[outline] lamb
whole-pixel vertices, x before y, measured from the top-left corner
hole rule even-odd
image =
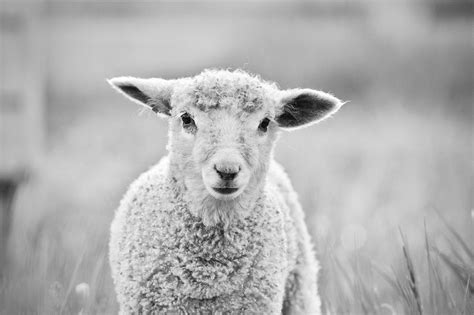
[[[289,130],[319,122],[336,112],[344,104],[333,95],[310,89],[280,90],[277,85],[241,70],[206,70],[196,76],[172,80],[119,77],[109,80],[110,84],[121,93],[136,103],[146,106],[169,121],[169,133],[168,154],[159,163],[143,174],[131,185],[121,202],[111,226],[110,249],[110,263],[121,314],[140,313],[206,314],[210,313],[253,314],[320,314],[320,300],[317,289],[317,276],[319,267],[304,220],[304,214],[289,180],[283,169],[273,158],[273,149],[280,130]]]

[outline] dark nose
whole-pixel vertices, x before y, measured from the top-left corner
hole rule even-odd
[[[214,167],[216,171],[219,175],[222,180],[228,180],[228,181],[232,180],[237,176],[239,171],[240,171],[240,167],[222,167],[214,166]]]

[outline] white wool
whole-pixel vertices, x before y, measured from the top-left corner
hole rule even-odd
[[[132,98],[142,91],[146,95],[137,95],[141,100],[160,96],[170,120],[169,154],[132,184],[122,200],[111,227],[110,262],[121,314],[175,311],[179,313],[222,312],[261,314],[320,314],[320,301],[317,289],[317,275],[319,267],[304,220],[304,214],[289,180],[282,167],[273,160],[273,149],[280,127],[292,127],[322,119],[336,110],[340,103],[336,98],[311,90],[312,96],[307,91],[282,93],[275,85],[241,71],[208,70],[193,78],[174,80],[169,84],[162,81],[126,78],[127,85],[137,86]],[[239,175],[235,181],[241,190],[235,198],[221,199],[211,194],[212,190],[206,182],[214,183],[216,159],[225,159],[227,154],[239,163]],[[308,102],[323,102],[319,108],[312,110],[315,114],[312,120],[294,115],[300,105],[308,114]],[[186,129],[181,119],[182,112],[194,118],[195,127]],[[261,132],[259,125],[264,117],[271,120],[267,130]],[[291,107],[291,116],[278,116],[285,112],[285,106]],[[167,89],[165,94],[152,82],[158,82]]]

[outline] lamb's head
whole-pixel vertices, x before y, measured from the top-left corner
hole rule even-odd
[[[341,102],[333,96],[323,92],[307,89],[279,90],[275,84],[266,82],[243,71],[208,70],[194,77],[174,80],[152,79],[141,79],[129,77],[114,78],[108,82],[132,100],[148,107],[158,114],[170,118],[170,142],[171,164],[174,171],[179,173],[174,176],[180,179],[196,214],[201,216],[205,224],[212,225],[222,222],[227,224],[236,215],[248,208],[250,202],[254,202],[263,187],[277,134],[280,129],[291,129],[309,125],[327,117],[339,109]]]

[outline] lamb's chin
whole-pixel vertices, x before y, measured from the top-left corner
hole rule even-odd
[[[237,202],[238,198],[227,200],[217,199],[210,195],[203,200],[202,207],[200,210],[200,216],[205,226],[213,226],[222,225],[225,227],[227,227],[240,216],[241,209],[239,209],[239,203]]]
[[[242,188],[231,195],[235,196],[225,195],[226,198],[217,198],[212,194],[210,192],[199,201],[197,212],[198,216],[202,219],[203,224],[208,227],[221,225],[226,228],[230,226],[232,223],[240,218],[245,217],[247,211],[246,211],[249,206],[245,196],[244,189]]]

